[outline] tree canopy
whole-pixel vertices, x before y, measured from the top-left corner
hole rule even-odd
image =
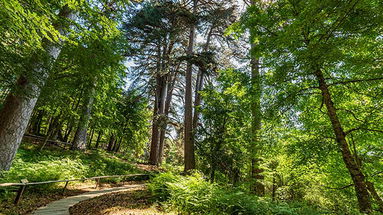
[[[180,167],[189,178],[173,177],[165,174],[161,180],[171,183],[202,178],[210,183],[197,182],[213,193],[229,194],[219,190],[229,187],[251,198],[260,198],[270,202],[303,203],[321,211],[334,214],[383,213],[383,143],[383,58],[383,3],[379,0],[255,0],[233,1],[211,0],[145,0],[141,1],[109,0],[74,1],[70,0],[2,0],[0,7],[0,172],[10,170],[20,144],[33,144],[23,141],[23,137],[32,136],[41,138],[41,151],[51,142],[67,143],[75,154],[98,150],[125,156],[132,162],[144,162],[170,170]],[[154,189],[163,182],[154,181]]]

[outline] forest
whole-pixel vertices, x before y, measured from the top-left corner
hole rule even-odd
[[[0,0],[0,214],[28,214],[45,205],[89,191],[83,188],[93,182],[84,179],[94,177],[106,177],[96,180],[96,189],[130,186],[130,191],[110,193],[72,205],[65,214],[243,214],[256,215],[383,214],[383,2],[379,0]],[[122,179],[105,179],[129,174],[146,174],[150,180],[127,183]],[[81,181],[30,186],[24,183],[80,179]],[[23,183],[18,193],[8,183]],[[16,194],[21,203],[12,204]]]

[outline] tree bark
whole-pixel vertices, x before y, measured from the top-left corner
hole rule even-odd
[[[375,188],[373,183],[368,181],[365,183],[367,184],[367,188],[369,191],[371,195],[375,200],[375,201],[379,207],[378,210],[378,211],[383,213],[383,201],[382,199],[378,194]]]
[[[112,151],[113,148],[115,143],[115,136],[112,132],[111,138],[110,136],[109,142],[107,147],[107,151]]]
[[[96,142],[95,148],[98,149],[101,138],[103,132],[101,131],[99,131],[98,134]]]
[[[88,148],[91,148],[92,144],[93,137],[95,129],[91,129],[91,132],[88,145]]]
[[[315,75],[319,84],[319,88],[322,94],[324,104],[325,104],[327,109],[327,113],[331,122],[334,133],[336,137],[337,142],[341,152],[343,160],[347,168],[354,183],[355,190],[357,197],[359,206],[359,210],[364,213],[369,213],[372,211],[371,202],[367,186],[364,175],[361,169],[360,169],[351,152],[347,141],[346,139],[346,135],[339,119],[329,90],[322,71],[318,69],[315,71]]]
[[[72,147],[72,150],[84,150],[86,149],[87,139],[87,133],[89,122],[91,117],[91,113],[93,105],[94,100],[95,88],[95,80],[92,84],[92,85],[86,100],[84,104],[84,108],[83,113],[80,119]]]
[[[157,55],[156,76],[156,85],[155,98],[153,110],[152,130],[151,143],[150,151],[149,164],[153,165],[157,165],[158,164],[159,146],[159,135],[160,137],[159,128],[159,123],[158,118],[160,110],[160,105],[162,89],[161,84],[162,86],[161,75],[161,45],[160,41],[158,41],[157,51]]]
[[[158,118],[157,118],[159,126],[159,136],[157,161],[156,164],[159,165],[162,160],[161,158],[162,154],[167,124],[167,116],[165,113],[165,109],[167,97],[167,86],[168,88],[167,79],[167,75],[165,75],[161,77],[160,84],[160,91],[161,89],[160,95],[158,113]]]
[[[199,111],[196,109],[201,105],[202,99],[200,93],[200,92],[203,88],[204,82],[204,76],[207,71],[206,70],[205,66],[201,67],[203,68],[199,68],[199,73],[198,71],[197,78],[195,92],[194,110],[193,121],[193,126],[192,128],[194,135],[196,130],[197,129],[199,116]],[[209,49],[210,44],[212,35],[214,28],[215,27],[211,27],[209,30],[206,41],[203,51],[204,52],[206,53]]]
[[[24,75],[20,76],[16,84],[19,92],[13,92],[9,93],[0,114],[0,170],[9,170],[13,160],[29,122],[31,115],[41,91],[41,87],[44,85],[49,74],[49,68],[59,55],[61,50],[60,46],[45,39],[43,43],[44,48],[46,51],[48,58],[43,60],[39,59],[32,63],[32,73],[34,77],[40,77],[40,84]],[[68,7],[65,6],[59,13],[59,17],[73,19],[72,14]],[[54,26],[61,34],[64,34],[64,28],[60,23]]]
[[[170,111],[170,108],[173,95],[174,88],[177,78],[177,74],[175,71],[172,76],[167,76],[172,78],[171,82],[169,79],[167,82],[168,86],[167,88],[167,92],[165,104],[164,116],[167,120],[168,115]],[[165,139],[166,129],[162,129],[161,132],[159,146],[159,151],[158,164],[161,165],[163,156],[164,143]],[[167,121],[166,124],[163,126],[167,126]]]
[[[33,134],[40,135],[40,131],[42,119],[44,114],[44,111],[42,110],[38,110],[34,117],[33,118],[35,119],[33,119],[31,124],[30,125],[29,132]]]
[[[251,92],[252,96],[251,103],[252,118],[251,131],[251,178],[252,182],[250,185],[250,190],[259,196],[264,196],[265,192],[265,187],[263,183],[264,177],[262,174],[263,170],[260,166],[262,159],[260,159],[261,144],[260,135],[262,127],[261,96],[262,91],[261,80],[261,75],[259,69],[260,65],[259,60],[254,54],[255,45],[251,42],[251,51],[250,55],[251,59],[250,63],[251,65]]]
[[[187,172],[195,168],[195,157],[193,135],[192,127],[193,115],[192,80],[192,72],[193,67],[192,62],[188,61],[186,70],[185,79],[186,80],[185,87],[185,93],[184,128],[184,161],[185,165],[184,167],[184,171]],[[196,24],[195,26],[194,22],[190,28],[187,54],[192,57],[193,52],[195,36]],[[197,0],[193,0],[193,14],[196,15],[197,9],[197,5],[198,1]]]
[[[124,138],[120,137],[117,143],[116,145],[115,143],[115,146],[113,150],[114,152],[118,152],[121,146],[122,140]]]
[[[172,52],[174,45],[174,41],[170,41],[169,46],[164,50],[164,54],[163,58],[164,58],[162,67],[164,72],[166,73],[163,85],[166,86],[162,89],[162,93],[163,99],[161,105],[162,110],[160,110],[161,115],[162,113],[162,118],[160,130],[159,144],[158,155],[158,160],[157,165],[161,165],[162,161],[164,145],[167,125],[168,116],[174,88],[175,82],[177,75],[176,71],[175,70],[172,74],[169,70],[170,64],[170,56]]]
[[[73,127],[73,123],[74,122],[70,121],[67,126],[64,136],[64,142],[67,142],[72,131]]]

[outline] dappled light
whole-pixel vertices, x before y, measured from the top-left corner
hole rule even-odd
[[[377,215],[383,213],[383,4],[381,0],[101,0],[2,0],[0,4],[0,215],[32,214],[37,215],[95,215],[143,214],[276,215]]]

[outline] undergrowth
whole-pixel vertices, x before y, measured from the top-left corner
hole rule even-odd
[[[33,182],[68,179],[78,179],[106,175],[122,175],[126,174],[137,173],[138,171],[135,167],[123,160],[105,152],[101,151],[90,151],[86,152],[80,151],[74,151],[51,148],[41,151],[40,152],[36,146],[30,144],[26,144],[19,149],[11,167],[10,171],[3,172],[0,178],[0,183],[11,182],[18,182],[22,179],[28,179],[29,182]],[[57,184],[50,184],[43,187],[54,186]]]
[[[157,200],[163,203],[165,208],[177,211],[182,214],[207,214],[216,215],[223,214],[262,215],[309,215],[324,214],[324,212],[312,206],[301,202],[273,202],[267,198],[260,198],[237,188],[227,187],[223,187],[216,184],[212,184],[205,180],[201,174],[197,173],[190,176],[181,176],[170,173],[162,173],[150,181],[149,188]]]

